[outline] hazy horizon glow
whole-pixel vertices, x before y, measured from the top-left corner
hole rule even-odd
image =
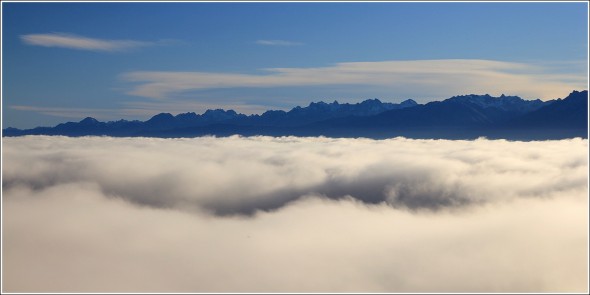
[[[29,136],[3,139],[3,287],[11,292],[587,292],[588,188],[588,139],[525,142],[481,139],[471,141],[392,139],[387,140],[283,137],[205,137],[186,139]]]

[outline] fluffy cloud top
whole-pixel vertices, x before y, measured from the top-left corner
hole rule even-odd
[[[588,141],[580,139],[538,142],[513,142],[498,140],[463,141],[394,139],[384,140],[282,137],[165,139],[92,137],[76,138],[35,136],[3,139],[3,227],[3,291],[56,292],[72,291],[199,292],[462,292],[583,292],[587,289]]]

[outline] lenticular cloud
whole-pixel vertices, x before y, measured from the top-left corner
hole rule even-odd
[[[587,289],[588,139],[530,142],[479,139],[471,141],[393,139],[385,140],[282,137],[247,137],[175,139],[86,137],[79,138],[32,136],[3,139],[3,291],[56,292],[317,292],[581,292]]]

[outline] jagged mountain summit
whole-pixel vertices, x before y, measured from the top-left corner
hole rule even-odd
[[[295,107],[289,111],[275,110],[269,110],[260,115],[256,114],[248,116],[231,110],[216,109],[206,111],[200,115],[193,112],[182,113],[175,116],[169,113],[159,113],[145,122],[120,120],[120,121],[101,122],[89,117],[77,122],[70,122],[59,124],[54,127],[39,127],[27,130],[20,130],[12,128],[5,129],[5,136],[32,134],[67,135],[73,136],[96,135],[133,136],[140,133],[199,127],[215,124],[223,124],[245,126],[298,126],[329,119],[351,116],[368,116],[378,114],[384,111],[411,107],[418,104],[413,100],[409,99],[399,104],[382,102],[377,99],[369,99],[360,103],[352,104],[347,103],[341,104],[336,101],[332,103],[318,102],[312,102],[306,107]]]
[[[259,116],[255,115],[245,118],[235,119],[229,123],[234,123],[246,125],[254,125],[297,126],[334,118],[338,118],[352,116],[368,116],[375,115],[388,110],[408,108],[417,105],[416,101],[409,99],[404,101],[399,104],[389,103],[384,103],[377,99],[370,99],[356,104],[348,104],[350,103],[341,104],[336,101],[331,103],[319,102],[312,102],[306,107],[296,107],[287,112],[274,110],[266,112]]]
[[[33,134],[78,136],[91,135],[125,136],[178,137],[190,137],[207,135],[224,136],[236,134],[245,135],[262,135],[281,136],[286,135],[309,136],[360,137],[382,138],[400,136],[416,138],[434,138],[467,139],[483,136],[494,138],[519,139],[552,139],[588,136],[588,91],[574,91],[565,98],[547,101],[535,100],[525,100],[516,96],[464,95],[451,97],[445,100],[419,104],[409,99],[398,104],[381,102],[377,99],[371,99],[355,104],[332,102],[313,102],[305,107],[295,107],[289,111],[269,110],[260,115],[244,115],[231,110],[208,110],[201,115],[191,112],[174,115],[167,113],[160,113],[145,121],[129,121],[125,120],[102,122],[90,117],[77,122],[71,122],[60,124],[54,127],[41,127],[25,130],[9,128],[3,130],[3,136],[16,136]]]
[[[448,100],[463,103],[476,105],[482,108],[496,108],[505,111],[523,113],[533,111],[547,104],[539,99],[533,100],[525,100],[517,96],[506,96],[503,94],[499,97],[493,97],[487,94],[485,95],[479,95],[469,94],[471,95],[454,96]]]

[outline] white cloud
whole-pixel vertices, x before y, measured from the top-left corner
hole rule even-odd
[[[59,33],[51,33],[47,34],[35,34],[21,35],[21,40],[25,43],[30,45],[50,47],[57,47],[81,50],[100,51],[106,51],[110,52],[127,50],[140,47],[155,45],[151,42],[147,42],[130,40],[108,40],[85,37],[71,34]]]
[[[570,92],[575,89],[586,89],[587,74],[560,74],[552,73],[551,68],[531,64],[485,60],[449,60],[425,60],[339,63],[333,66],[312,68],[275,68],[263,69],[267,73],[258,75],[252,74],[198,72],[139,71],[122,74],[125,81],[139,83],[127,94],[158,99],[166,98],[178,93],[210,89],[246,87],[255,88],[321,86],[341,87],[352,85],[385,88],[393,94],[402,93],[411,98],[443,99],[457,94],[484,93],[499,95],[503,93],[530,98],[554,99]]]
[[[282,40],[258,40],[257,39],[256,44],[262,45],[273,46],[296,46],[303,45],[303,43],[297,42],[288,41]]]
[[[243,137],[179,139],[29,136],[3,139],[3,291],[16,292],[469,292],[587,292],[588,140],[578,139],[536,142],[513,142],[501,140],[452,141],[446,140],[297,138]]]

